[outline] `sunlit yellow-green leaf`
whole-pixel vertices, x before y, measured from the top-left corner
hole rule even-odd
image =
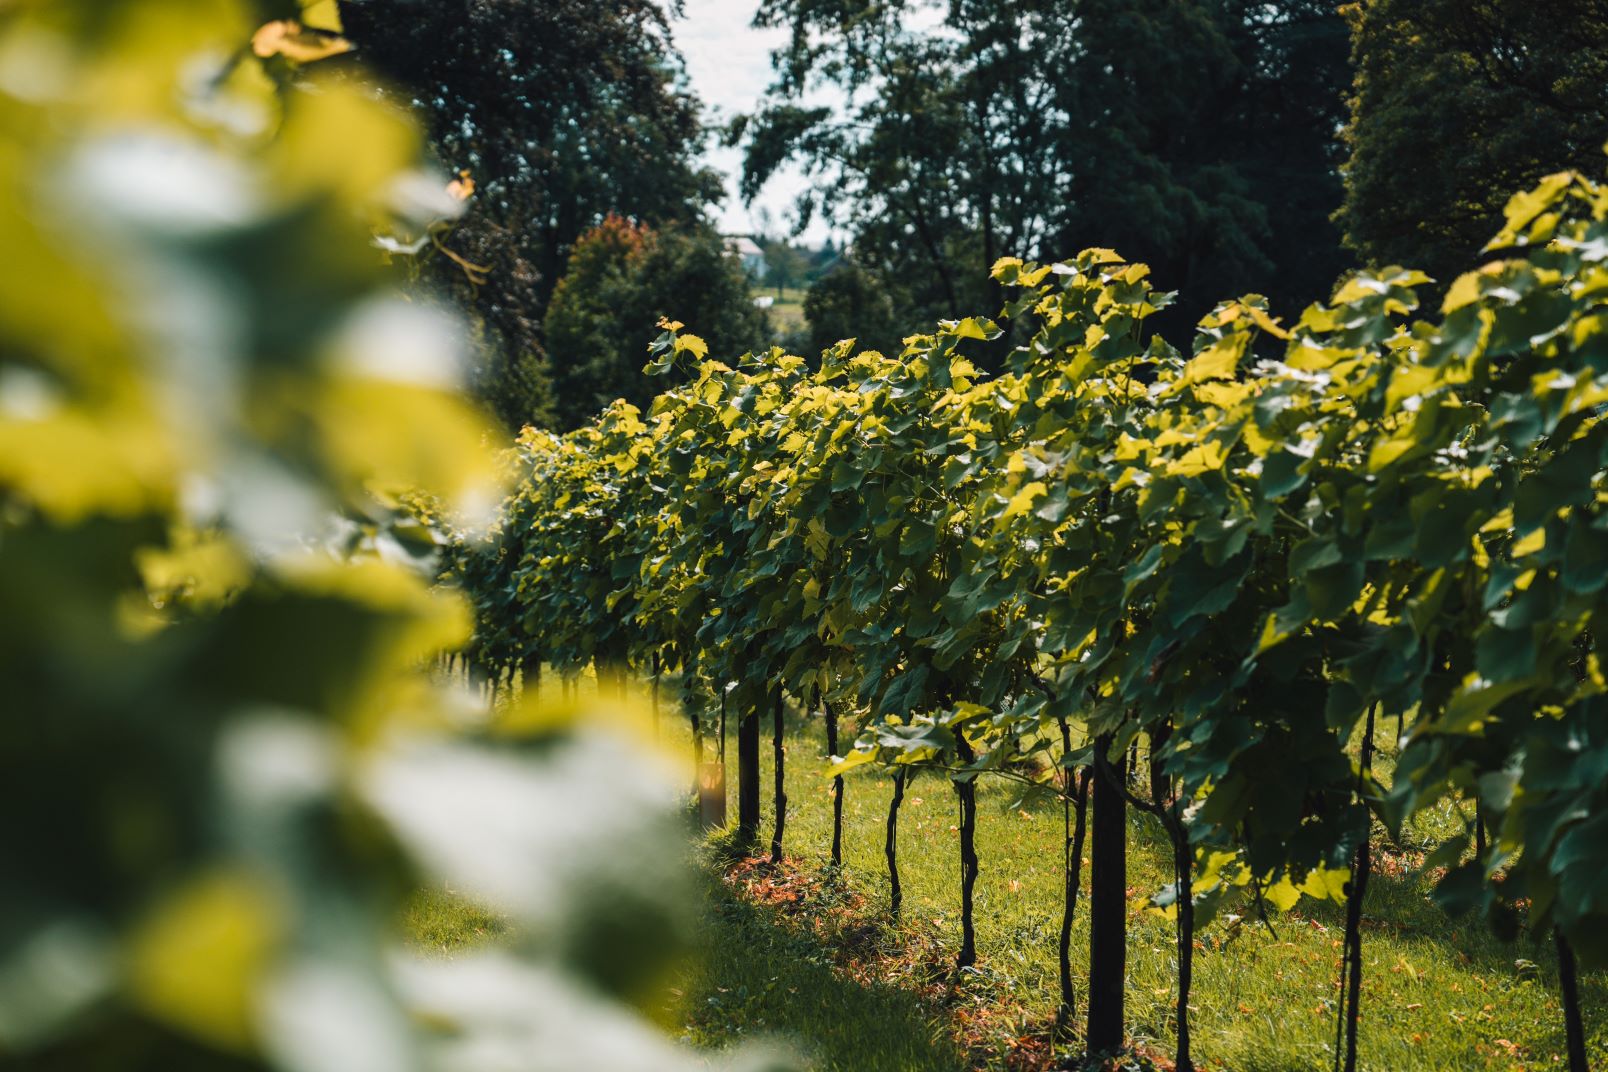
[[[246,1050],[254,1040],[255,999],[258,983],[277,944],[283,925],[283,909],[270,886],[240,872],[216,872],[195,878],[165,899],[138,927],[130,939],[127,960],[130,991],[137,1002],[157,1018],[213,1044],[233,1050]]]
[[[707,357],[709,348],[707,344],[700,336],[690,334],[681,334],[676,337],[674,348],[677,353],[690,353],[695,360],[701,360]]]
[[[1233,378],[1239,362],[1244,354],[1249,341],[1249,334],[1235,333],[1213,343],[1190,360],[1185,366],[1184,379],[1186,383],[1197,383],[1210,380]]]
[[[1001,515],[1001,519],[1007,519],[1028,513],[1033,507],[1037,499],[1047,493],[1047,486],[1041,481],[1032,481],[1023,486],[1016,494],[1011,497]]]

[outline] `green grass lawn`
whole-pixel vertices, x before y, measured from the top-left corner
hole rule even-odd
[[[418,890],[403,908],[400,927],[414,947],[434,954],[448,955],[477,944],[493,940],[507,932],[504,923],[497,915],[445,890]]]
[[[705,893],[707,909],[700,933],[699,955],[678,982],[664,1018],[670,1029],[697,1046],[719,1049],[742,1038],[770,1035],[781,1037],[808,1056],[815,1068],[874,1072],[949,1072],[964,1066],[944,1027],[911,991],[891,983],[861,983],[850,978],[834,965],[833,948],[798,929],[781,926],[772,911],[736,896],[711,877]]]
[[[824,1070],[926,1070],[997,1066],[1012,1037],[1043,1030],[1054,1010],[1062,829],[1059,806],[1030,811],[1009,808],[1011,786],[984,782],[979,793],[978,972],[936,1003],[931,979],[915,977],[950,958],[958,944],[959,877],[954,793],[948,783],[926,776],[909,785],[899,831],[906,912],[897,926],[887,922],[882,832],[888,793],[887,778],[872,774],[847,780],[843,873],[790,912],[748,901],[712,877],[707,885],[700,957],[685,969],[661,1018],[669,1030],[702,1047],[720,1048],[741,1038],[779,1034],[791,1038]],[[1428,884],[1400,869],[1372,877],[1365,906],[1361,1065],[1374,1071],[1561,1068],[1565,1044],[1550,943],[1502,944],[1472,920],[1451,921],[1427,899]],[[1251,922],[1216,922],[1200,932],[1192,1000],[1194,1051],[1200,1067],[1275,1072],[1328,1068],[1331,1061],[1343,906],[1306,901],[1272,921],[1276,935]],[[1171,1054],[1174,971],[1171,924],[1148,908],[1148,895],[1169,879],[1163,842],[1147,817],[1131,822],[1128,1023],[1132,1036],[1158,1054]],[[798,723],[789,739],[787,852],[805,873],[826,868],[830,837],[830,782],[820,776],[823,748],[813,725]],[[405,924],[418,943],[446,952],[466,941],[496,940],[496,918],[433,894],[411,909]],[[1608,981],[1593,975],[1582,982],[1592,1063],[1608,1062]],[[840,946],[844,932],[885,958],[877,971],[845,972]],[[1461,821],[1448,805],[1410,832],[1422,844]],[[975,1018],[984,1042],[965,1057],[949,1039],[952,1025]],[[1087,940],[1085,900],[1074,935],[1074,971],[1081,977]],[[763,840],[769,840],[771,780],[767,729]],[[852,924],[821,937],[812,930],[813,913]],[[905,969],[887,970],[900,946],[920,947]],[[987,1006],[1008,1010],[1004,1016],[977,1016]]]
[[[800,330],[806,325],[803,309],[805,290],[800,288],[783,288],[779,297],[777,287],[758,284],[753,288],[752,293],[754,297],[767,296],[773,298],[774,302],[767,311],[774,331],[780,336]]]
[[[1375,874],[1365,904],[1363,1011],[1359,1032],[1363,1067],[1382,1070],[1552,1068],[1563,1061],[1563,1030],[1550,943],[1502,944],[1472,920],[1452,921],[1427,899],[1428,884],[1410,874]],[[1197,1064],[1228,1069],[1307,1070],[1328,1066],[1332,1053],[1343,906],[1307,901],[1272,921],[1276,935],[1255,924],[1217,922],[1199,933],[1191,1018]],[[976,893],[980,966],[987,989],[1025,1005],[1037,1023],[1047,1022],[1054,1009],[1063,833],[1059,806],[1028,812],[1006,808],[1015,796],[1009,784],[981,785],[977,840],[982,867]],[[959,876],[954,793],[947,783],[928,777],[910,784],[901,820],[900,851],[907,931],[936,933],[950,954],[958,945]],[[1170,1054],[1174,964],[1171,923],[1147,908],[1148,895],[1170,879],[1164,842],[1148,817],[1135,816],[1131,825],[1128,1023],[1134,1037]],[[886,907],[886,882],[881,845],[889,783],[876,774],[847,780],[843,880],[870,895],[872,907]],[[787,848],[806,867],[825,867],[830,841],[830,796],[811,737],[795,729],[790,755]],[[1590,1050],[1596,1062],[1608,1060],[1605,979],[1592,976],[1583,983]],[[1410,835],[1424,843],[1460,821],[1448,805],[1418,824]],[[1074,933],[1074,972],[1080,972],[1087,940],[1085,902]],[[772,1006],[761,1001],[751,1010],[756,1017],[775,1016]],[[851,1060],[824,1065],[845,1070],[862,1067]],[[770,786],[768,747],[761,785]],[[745,1025],[734,1021],[728,1034],[740,1034]]]

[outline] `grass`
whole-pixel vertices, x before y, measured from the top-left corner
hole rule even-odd
[[[1551,943],[1502,944],[1474,920],[1449,920],[1428,898],[1428,883],[1404,867],[1387,865],[1392,872],[1373,875],[1364,908],[1363,1012],[1359,1030],[1363,1068],[1386,1070],[1545,1069],[1563,1062],[1563,1029]],[[1343,906],[1306,901],[1273,922],[1277,935],[1251,923],[1218,921],[1200,932],[1192,997],[1194,1052],[1202,1068],[1308,1071],[1331,1063]],[[981,974],[995,994],[1026,1009],[1029,1023],[1047,1024],[1054,1010],[1063,826],[1059,807],[1028,811],[1007,808],[1015,795],[1007,784],[980,785],[977,842],[982,863],[976,896]],[[1174,963],[1171,923],[1147,907],[1149,894],[1171,880],[1164,841],[1150,818],[1134,815],[1130,826],[1127,1015],[1132,1036],[1164,1055],[1172,1050]],[[903,929],[913,937],[930,930],[950,957],[958,944],[959,879],[955,798],[950,785],[929,776],[909,785],[900,826],[900,861],[905,900]],[[787,849],[805,870],[825,867],[830,837],[830,783],[819,776],[820,739],[801,726],[791,736]],[[869,895],[868,911],[885,910],[886,882],[881,845],[889,786],[875,774],[847,780],[842,882]],[[1602,1016],[1608,985],[1597,976],[1582,980],[1589,1048],[1596,1064],[1608,1059],[1608,1024]],[[1408,840],[1426,843],[1461,822],[1449,804],[1408,831]],[[1074,972],[1080,974],[1088,937],[1085,901],[1074,932]],[[761,785],[771,785],[767,747]]]
[[[803,306],[805,290],[800,288],[783,288],[779,297],[776,287],[757,283],[752,292],[754,297],[769,296],[775,299],[768,310],[773,328],[778,335],[784,335],[801,330],[805,325]]]
[[[807,1055],[815,1069],[857,1069],[863,1072],[951,1072],[961,1066],[960,1055],[914,993],[893,984],[857,982],[837,967],[834,948],[801,929],[782,926],[771,909],[736,895],[722,883],[710,879],[698,958],[677,985],[666,1019],[679,1026],[683,1039],[704,1048],[718,1049],[745,1037],[777,1034]]]
[[[1062,832],[1060,807],[1014,810],[1009,785],[984,782],[979,790],[978,972],[946,990],[934,983],[958,945],[959,882],[955,798],[949,784],[929,776],[911,782],[900,822],[900,858],[906,909],[897,925],[887,919],[882,837],[889,782],[875,773],[847,780],[843,870],[829,874],[830,783],[820,775],[823,746],[814,724],[796,723],[789,736],[787,849],[792,870],[767,879],[763,868],[742,870],[742,882],[708,882],[699,959],[684,970],[660,1019],[694,1045],[713,1049],[750,1036],[787,1035],[825,1072],[1006,1068],[1011,1055],[1026,1065],[1023,1041],[1043,1034],[1054,1010]],[[1563,1068],[1563,1029],[1551,943],[1502,944],[1473,920],[1450,920],[1428,900],[1428,883],[1402,864],[1413,855],[1391,850],[1370,883],[1365,907],[1361,1066],[1378,1071]],[[1273,922],[1276,935],[1251,922],[1216,921],[1198,935],[1192,1021],[1196,1062],[1204,1068],[1278,1072],[1327,1068],[1332,1060],[1343,906],[1305,901]],[[1148,817],[1134,816],[1130,827],[1127,1021],[1134,1039],[1158,1056],[1172,1053],[1174,963],[1171,924],[1148,908],[1148,895],[1170,879],[1164,842]],[[500,933],[495,917],[440,894],[428,894],[411,906],[403,925],[418,944],[446,953]],[[1598,974],[1581,981],[1593,1065],[1608,1063],[1608,981]],[[1420,849],[1462,822],[1449,803],[1407,832],[1408,850]],[[1080,998],[1087,934],[1086,900],[1080,907],[1073,948]],[[766,794],[763,840],[770,838],[768,738],[761,777]],[[797,895],[750,896],[771,882],[796,884]],[[1379,770],[1390,767],[1387,744]]]
[[[508,930],[503,920],[494,913],[446,890],[431,889],[417,891],[404,906],[399,924],[403,933],[415,948],[442,955],[448,955],[501,937]]]

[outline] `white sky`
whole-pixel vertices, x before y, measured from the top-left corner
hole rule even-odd
[[[758,0],[685,0],[685,18],[673,22],[674,38],[684,56],[692,89],[723,118],[752,110],[772,79],[768,55],[787,40],[786,29],[757,30],[750,27]],[[768,182],[751,208],[743,205],[736,190],[742,164],[742,150],[712,147],[705,156],[709,164],[726,175],[728,196],[718,220],[723,233],[751,233],[762,230],[760,211],[769,211],[771,233],[790,230],[795,214],[792,208],[798,194],[809,182],[796,166],[785,167]],[[817,218],[802,237],[807,244],[818,245],[827,237],[828,228]]]

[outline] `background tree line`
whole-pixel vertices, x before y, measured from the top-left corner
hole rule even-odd
[[[1112,246],[1153,266],[1158,284],[1186,295],[1258,291],[1286,315],[1327,296],[1337,279],[1359,267],[1413,262],[1445,281],[1474,262],[1481,240],[1498,226],[1503,193],[1563,168],[1594,170],[1608,127],[1608,3],[1564,0],[1364,0],[1339,7],[1321,0],[759,0],[755,24],[790,29],[769,93],[722,135],[746,151],[740,194],[752,199],[784,162],[800,163],[815,181],[798,203],[798,228],[821,216],[850,239],[837,268],[810,286],[804,336],[785,340],[809,353],[850,334],[886,349],[898,347],[897,324],[995,311],[1000,299],[986,269],[1004,254],[1053,259],[1091,245]],[[674,43],[674,6],[651,0],[342,0],[344,23],[363,57],[421,109],[443,165],[472,172],[479,190],[467,218],[444,243],[457,255],[432,259],[433,281],[457,294],[485,331],[478,390],[505,423],[574,427],[612,397],[642,398],[641,352],[662,315],[692,323],[718,350],[737,352],[773,339],[709,218],[721,183],[698,159],[711,133]],[[1152,327],[1183,329],[1208,310],[1184,297]],[[608,217],[627,221],[653,252],[624,255]],[[810,90],[831,87],[849,103],[841,111],[805,105]]]

